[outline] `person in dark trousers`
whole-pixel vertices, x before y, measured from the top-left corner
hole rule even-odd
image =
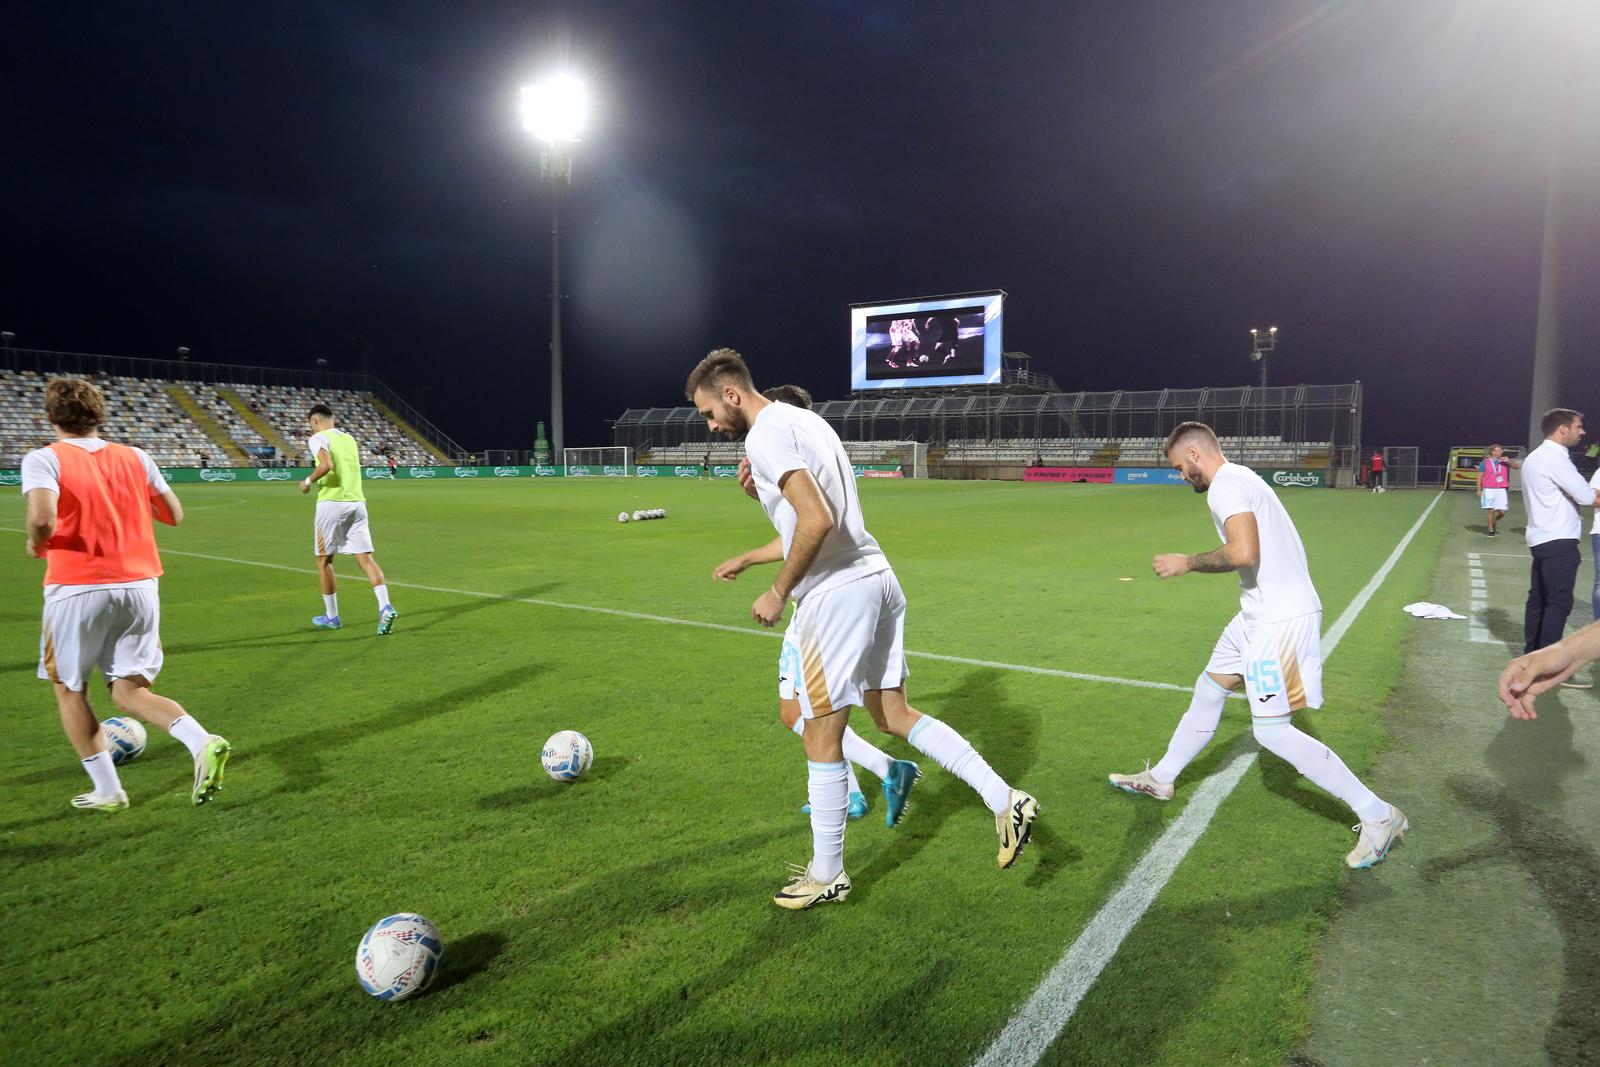
[[[1574,599],[1574,584],[1580,561],[1579,540],[1583,529],[1579,506],[1600,506],[1600,493],[1577,472],[1569,453],[1584,434],[1582,413],[1557,407],[1543,415],[1540,427],[1546,439],[1522,461],[1522,494],[1527,516],[1526,540],[1532,555],[1530,587],[1525,609],[1525,654],[1560,642]],[[1571,688],[1592,688],[1592,684],[1568,680],[1560,683]]]

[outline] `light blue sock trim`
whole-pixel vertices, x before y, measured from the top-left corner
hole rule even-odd
[[[925,725],[931,722],[935,721],[932,716],[923,715],[908,733],[907,738],[908,743],[915,744],[915,738]]]
[[[1288,715],[1281,716],[1263,717],[1251,716],[1254,728],[1292,726],[1292,716]]]
[[[1232,692],[1219,684],[1206,672],[1202,672],[1200,679],[1209,684],[1215,689],[1226,697]]]
[[[843,773],[846,769],[846,765],[843,761],[826,763],[810,761],[807,761],[808,770],[815,771],[831,771]]]

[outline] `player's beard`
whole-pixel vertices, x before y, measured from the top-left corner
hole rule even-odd
[[[1210,484],[1197,464],[1185,463],[1183,472],[1184,476],[1197,494],[1203,494],[1207,492]]]
[[[719,431],[727,438],[734,441],[743,440],[749,431],[750,423],[747,413],[741,408],[726,405],[724,409],[726,417],[719,420],[723,428]]]

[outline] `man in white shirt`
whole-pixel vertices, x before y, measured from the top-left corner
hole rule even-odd
[[[1581,557],[1579,546],[1582,528],[1579,506],[1600,504],[1600,493],[1579,474],[1571,460],[1570,451],[1583,437],[1583,415],[1571,409],[1555,408],[1545,413],[1540,424],[1546,439],[1524,459],[1522,469],[1522,494],[1527,517],[1526,540],[1533,558],[1529,593],[1525,605],[1524,654],[1560,642],[1573,604],[1575,579]],[[1561,683],[1571,688],[1589,688],[1589,684],[1568,681]]]
[[[1175,777],[1198,755],[1217,730],[1227,695],[1243,685],[1252,715],[1253,734],[1262,747],[1291,763],[1303,776],[1348,804],[1359,818],[1358,843],[1344,860],[1350,868],[1368,868],[1381,861],[1410,827],[1403,811],[1373,794],[1326,745],[1292,726],[1292,711],[1322,706],[1320,634],[1321,604],[1310,577],[1304,548],[1293,522],[1268,484],[1250,469],[1227,461],[1212,430],[1205,423],[1185,422],[1176,427],[1165,442],[1168,460],[1207,501],[1222,547],[1207,553],[1159,555],[1152,562],[1156,574],[1164,579],[1188,573],[1239,573],[1240,611],[1223,631],[1162,760],[1141,773],[1109,775],[1113,787],[1163,800],[1173,798]]]
[[[842,862],[848,791],[843,741],[851,705],[864,704],[880,729],[902,738],[976,790],[996,817],[999,868],[1010,868],[1028,841],[1039,807],[1032,795],[1011,788],[955,730],[909,705],[905,692],[904,595],[883,551],[865,528],[852,464],[833,428],[813,412],[768,400],[757,392],[743,358],[730,348],[712,351],[690,374],[685,391],[713,432],[744,441],[757,497],[781,537],[784,563],[772,586],[755,601],[750,614],[765,627],[775,625],[790,597],[797,603],[779,657],[780,716],[797,712],[807,720],[802,737],[807,756],[814,857],[773,900],[791,911],[845,898],[852,887]]]

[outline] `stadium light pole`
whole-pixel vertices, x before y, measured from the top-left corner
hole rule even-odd
[[[523,128],[542,142],[541,157],[542,176],[549,182],[551,201],[551,340],[551,462],[561,463],[564,447],[561,331],[561,294],[559,263],[559,226],[561,190],[571,182],[573,148],[588,116],[588,94],[581,80],[569,72],[559,72],[521,89],[520,106]]]
[[[1251,328],[1252,343],[1251,360],[1259,363],[1261,374],[1260,388],[1262,392],[1261,398],[1258,402],[1259,422],[1259,431],[1261,436],[1267,436],[1267,414],[1265,406],[1265,390],[1267,386],[1269,358],[1275,349],[1279,327],[1271,326],[1264,332],[1256,328]]]

